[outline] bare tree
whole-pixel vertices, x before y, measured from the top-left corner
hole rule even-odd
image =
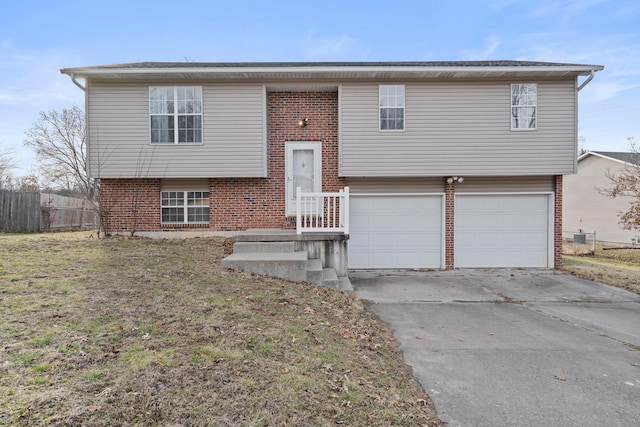
[[[0,149],[0,188],[8,186],[12,179],[12,175],[11,171],[16,165],[14,160],[11,156],[13,152],[11,149]]]
[[[578,157],[579,157],[585,154],[590,151],[586,144],[586,139],[583,135],[578,138]]]
[[[611,198],[622,197],[630,197],[629,208],[623,212],[619,212],[620,223],[624,228],[629,230],[640,229],[640,148],[633,137],[628,138],[630,144],[631,150],[626,161],[626,165],[621,171],[617,172],[607,171],[606,174],[611,183],[611,187],[599,189],[601,193]]]
[[[97,181],[89,177],[87,169],[86,144],[86,132],[85,115],[82,109],[75,105],[70,108],[65,108],[61,111],[52,110],[48,112],[41,112],[39,119],[26,134],[25,146],[35,149],[43,177],[50,183],[65,189],[80,191],[90,200],[96,199]]]

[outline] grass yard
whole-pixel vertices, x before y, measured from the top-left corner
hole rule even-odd
[[[441,425],[428,398],[406,366],[389,329],[370,314],[354,296],[315,286],[221,270],[219,263],[227,245],[223,239],[156,240],[132,239],[94,239],[88,232],[35,235],[0,234],[0,425],[234,425],[316,425]]]
[[[604,250],[603,247],[596,247],[595,253],[591,254],[578,254],[564,255],[561,270],[579,277],[595,281],[622,288],[640,294],[640,250],[636,249]]]

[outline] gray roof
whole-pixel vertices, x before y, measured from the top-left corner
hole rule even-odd
[[[602,156],[617,160],[622,162],[636,165],[640,166],[640,153],[632,152],[620,152],[598,151],[592,151],[592,153],[598,154]]]
[[[561,63],[530,61],[498,60],[491,61],[410,61],[388,62],[186,62],[142,62],[102,65],[82,68],[105,69],[138,69],[179,68],[296,68],[300,67],[309,68],[336,67],[452,67],[571,67],[592,67],[597,68],[601,66],[595,65]]]
[[[75,77],[128,80],[133,79],[169,79],[173,78],[208,79],[303,80],[314,79],[332,80],[355,79],[400,79],[413,78],[424,79],[489,78],[545,77],[585,76],[605,68],[598,65],[574,64],[526,61],[511,61],[499,60],[495,61],[366,62],[142,62],[70,68],[61,69],[61,72]]]

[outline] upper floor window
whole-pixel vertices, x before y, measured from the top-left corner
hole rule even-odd
[[[161,191],[161,217],[162,223],[209,223],[209,191]]]
[[[404,120],[405,104],[405,89],[404,85],[379,85],[379,116],[380,130],[404,130],[405,128]]]
[[[537,127],[537,84],[533,83],[525,84],[511,84],[511,130],[535,130]]]
[[[202,88],[195,86],[176,86],[172,87],[164,86],[151,86],[149,90],[150,125],[151,144],[197,144],[202,143]]]

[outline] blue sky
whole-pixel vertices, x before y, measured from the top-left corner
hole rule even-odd
[[[84,95],[59,68],[143,61],[406,61],[511,59],[605,65],[605,69],[579,94],[579,134],[586,149],[622,151],[629,149],[627,137],[640,138],[640,3],[636,0],[463,0],[380,1],[372,0],[276,1],[184,1],[113,0],[104,2],[23,0],[4,4],[0,25],[0,148],[12,148],[20,167],[14,172],[18,175],[29,173],[35,165],[35,156],[22,146],[24,134],[38,118],[38,112],[84,104]]]

